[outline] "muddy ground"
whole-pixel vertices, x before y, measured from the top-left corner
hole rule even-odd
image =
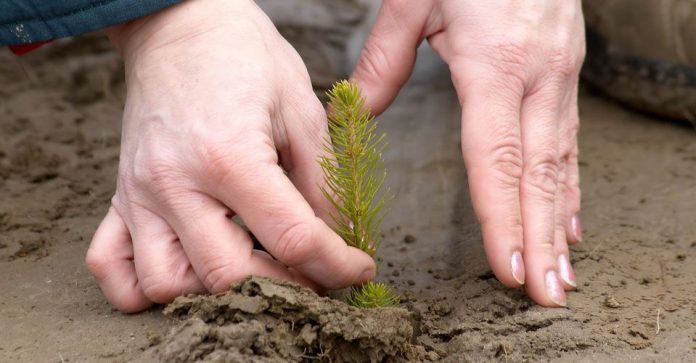
[[[585,241],[571,249],[580,289],[568,295],[568,309],[545,309],[534,305],[521,290],[508,290],[496,281],[486,264],[476,220],[472,213],[458,142],[459,107],[444,67],[424,54],[414,78],[380,122],[391,143],[386,155],[390,189],[397,195],[385,224],[380,279],[392,283],[402,294],[416,356],[395,352],[411,360],[490,361],[684,361],[696,361],[696,134],[690,125],[647,117],[624,109],[584,90],[579,98],[582,124],[580,139]],[[146,360],[171,341],[170,330],[180,331],[190,324],[164,315],[161,307],[136,315],[121,315],[106,302],[82,261],[89,242],[114,190],[119,148],[120,118],[125,94],[120,61],[104,41],[57,42],[20,59],[0,50],[0,361],[40,361],[45,362]],[[229,316],[203,323],[204,330],[230,323]],[[293,326],[294,332],[310,340],[313,335]]]

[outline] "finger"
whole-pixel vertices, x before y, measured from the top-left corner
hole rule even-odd
[[[135,266],[142,290],[151,301],[159,303],[169,303],[176,297],[194,293],[205,293],[206,289],[195,273],[183,248],[177,236],[167,222],[155,213],[142,207],[133,205],[130,211],[129,223],[132,234]]]
[[[555,216],[554,220],[555,228],[554,248],[556,256],[557,266],[559,276],[566,290],[571,290],[576,288],[576,280],[574,272],[569,259],[567,232],[567,226],[570,219],[567,206],[568,200],[568,190],[567,186],[568,170],[568,160],[572,150],[576,145],[575,140],[570,138],[571,130],[570,109],[573,102],[573,91],[568,91],[567,96],[560,111],[561,116],[559,126],[559,156],[557,189],[555,201]]]
[[[557,270],[563,286],[566,290],[571,290],[576,288],[575,274],[570,263],[568,245],[566,237],[566,227],[568,219],[566,205],[566,188],[565,184],[566,174],[566,168],[565,161],[561,160],[559,167],[557,189],[554,208],[555,212],[554,223],[554,252],[556,259]]]
[[[530,93],[523,101],[521,118],[524,167],[520,188],[520,192],[524,230],[525,251],[524,256],[527,280],[527,291],[530,297],[538,303],[545,306],[565,306],[566,300],[564,289],[558,274],[556,257],[554,248],[555,232],[555,211],[559,174],[559,130],[558,126],[563,97],[558,97],[559,92],[553,81],[547,81],[536,90]]]
[[[496,276],[506,287],[518,287],[526,281],[523,257],[523,241],[521,212],[519,200],[519,183],[522,171],[522,155],[519,113],[522,95],[522,87],[502,87],[498,81],[482,77],[470,67],[451,65],[453,80],[462,105],[462,150],[466,166],[472,203],[480,222],[488,262]]]
[[[228,217],[228,211],[226,207],[206,195],[200,193],[196,193],[187,197],[187,202],[178,202],[170,220],[196,273],[203,282],[208,290],[215,293],[228,290],[231,284],[251,275],[261,276],[293,281],[315,288],[314,284],[299,274],[290,270],[261,251],[253,250],[253,243],[248,233]]]
[[[269,253],[285,265],[296,270],[325,288],[340,288],[367,281],[374,275],[375,267],[374,262],[370,256],[360,250],[350,247],[319,218],[277,164],[277,157],[275,151],[268,148],[270,141],[259,138],[258,140],[248,139],[245,148],[260,151],[244,158],[236,158],[233,163],[229,158],[219,157],[215,168],[219,169],[213,174],[225,176],[214,190],[214,197],[238,213]]]
[[[100,224],[92,240],[86,255],[86,264],[89,271],[95,278],[108,301],[121,311],[127,313],[139,312],[149,307],[153,303],[145,295],[140,286],[133,262],[133,253],[129,231],[122,219],[114,207],[110,207],[105,217]]]
[[[579,128],[579,120],[577,100],[577,83],[573,88],[571,96],[571,106],[569,109],[569,125],[568,134],[565,136],[570,144],[570,152],[567,158],[566,165],[567,174],[566,181],[566,204],[568,220],[566,227],[568,242],[572,244],[582,241],[582,226],[580,221],[581,195],[578,159],[578,145],[577,136]]]
[[[409,78],[415,63],[417,47],[423,38],[424,28],[429,15],[430,1],[415,1],[404,7],[401,2],[389,1],[383,1],[376,21],[359,57],[356,67],[351,78],[357,82],[366,98],[368,106],[374,114],[379,114],[391,104],[399,91]]]
[[[327,117],[324,108],[311,89],[307,87],[300,90],[296,89],[287,92],[285,106],[281,112],[284,124],[294,127],[287,127],[287,145],[277,145],[281,159],[281,164],[288,173],[289,178],[313,209],[315,214],[328,223],[332,222],[330,216],[334,211],[334,207],[324,196],[321,190],[326,185],[323,172],[319,163],[320,158],[327,155],[325,147],[329,139]]]

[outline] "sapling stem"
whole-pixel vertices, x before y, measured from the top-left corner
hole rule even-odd
[[[377,125],[356,84],[344,80],[336,83],[328,93],[329,101],[329,138],[326,142],[325,149],[328,156],[321,157],[319,162],[324,173],[326,186],[321,189],[323,194],[332,204],[336,211],[331,214],[334,230],[351,246],[358,248],[372,256],[376,253],[380,243],[379,228],[384,215],[385,196],[380,191],[386,176],[382,154],[384,147],[384,135],[376,135]],[[381,283],[370,282],[352,289],[348,302],[352,305],[360,307],[373,307],[394,305],[398,304],[398,297],[388,286]]]

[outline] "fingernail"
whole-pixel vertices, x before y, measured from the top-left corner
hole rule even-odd
[[[546,273],[545,278],[547,292],[548,296],[556,305],[561,306],[566,306],[566,299],[565,292],[561,283],[558,278],[556,271],[551,270]]]
[[[582,227],[579,216],[577,214],[572,217],[571,218],[571,228],[573,235],[574,235],[577,242],[581,242],[582,240]]]
[[[363,272],[360,277],[360,281],[358,282],[362,283],[370,281],[374,279],[376,271],[373,269],[369,268]]]
[[[576,278],[572,266],[571,266],[567,256],[561,253],[558,258],[558,263],[560,276],[563,281],[567,284],[573,287],[577,287],[576,282]]]
[[[523,285],[525,281],[525,273],[523,259],[521,253],[518,251],[514,251],[511,257],[511,267],[513,278],[521,285]]]

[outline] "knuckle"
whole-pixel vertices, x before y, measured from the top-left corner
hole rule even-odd
[[[564,185],[568,177],[567,162],[567,157],[562,157],[558,163],[557,172],[557,178],[556,182],[557,186],[557,192],[561,194],[565,192]]]
[[[224,140],[217,140],[203,139],[198,142],[198,146],[196,150],[202,173],[205,182],[211,182],[215,184],[220,184],[228,182],[232,180],[251,177],[251,173],[258,169],[258,162],[268,154],[261,151],[266,150],[276,150],[273,145],[264,144],[263,138],[245,133],[238,132],[232,136]],[[277,154],[271,152],[272,156],[267,161],[273,164],[277,164]]]
[[[312,224],[305,222],[300,222],[291,225],[283,231],[277,241],[278,247],[274,255],[278,260],[289,266],[295,267],[303,265],[314,259],[317,252],[313,240]]]
[[[493,171],[497,174],[498,180],[507,186],[518,187],[522,176],[523,168],[523,160],[521,147],[518,141],[509,140],[496,145],[491,153],[491,159],[490,163]]]
[[[163,191],[169,189],[177,184],[176,177],[180,172],[174,164],[170,161],[162,158],[152,157],[135,159],[133,167],[122,176],[127,185],[131,185],[142,190],[148,190]]]
[[[579,71],[582,60],[577,57],[576,52],[572,50],[566,45],[554,46],[549,52],[547,64],[547,74],[549,79],[565,83],[576,76]]]
[[[550,256],[554,256],[554,244],[555,234],[554,236],[555,231],[551,231],[535,245],[534,248],[536,250],[535,254]]]
[[[388,58],[380,43],[373,38],[372,41],[368,41],[365,45],[363,49],[356,68],[355,73],[357,77],[368,82],[377,83],[382,83],[386,80],[388,80],[392,78],[387,76],[388,69],[391,69]],[[376,37],[374,33],[372,37]]]
[[[550,153],[544,153],[544,154],[532,159],[524,173],[523,179],[525,187],[533,192],[547,201],[553,201],[555,198],[559,173],[558,160]]]
[[[205,165],[205,173],[206,177],[211,177],[217,179],[225,179],[226,177],[234,172],[234,158],[233,153],[230,147],[226,145],[222,145],[215,143],[209,143],[203,142],[199,148],[200,159],[203,165]]]
[[[214,293],[220,292],[228,290],[233,283],[243,279],[250,274],[244,270],[245,264],[232,264],[223,262],[208,269],[203,275],[202,281],[208,290]]]

